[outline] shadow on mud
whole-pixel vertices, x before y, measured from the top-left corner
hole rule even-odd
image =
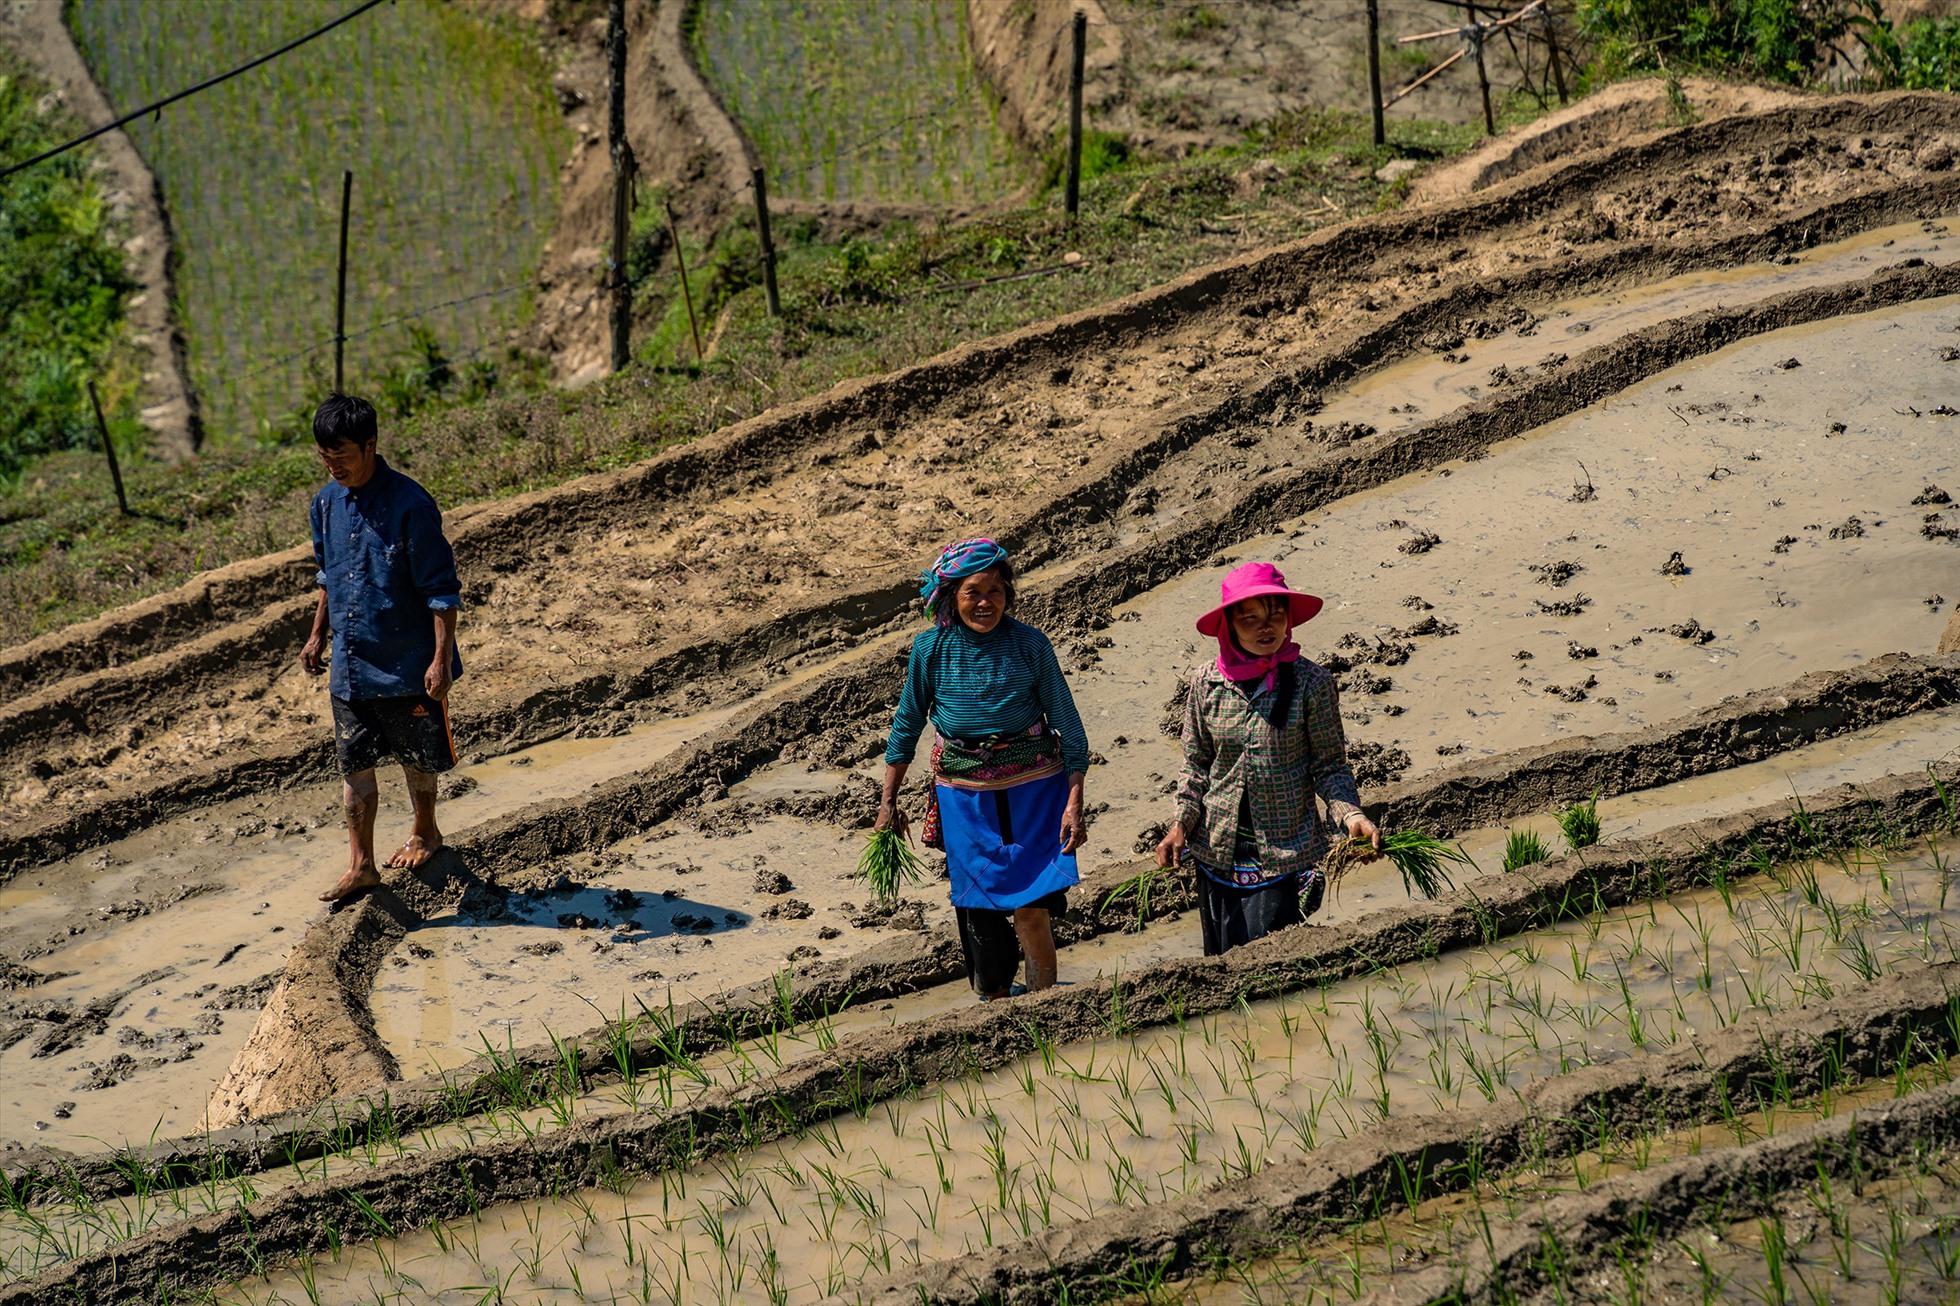
[[[516,927],[548,931],[605,931],[608,942],[637,943],[679,936],[703,935],[747,927],[752,921],[750,914],[684,896],[674,890],[642,891],[626,888],[601,889],[561,878],[543,889],[524,891],[509,890],[477,880],[468,885],[455,912],[423,920],[408,933],[411,944],[416,934],[428,930]],[[557,950],[548,935],[525,948]]]

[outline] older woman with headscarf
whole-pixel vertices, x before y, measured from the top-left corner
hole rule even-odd
[[[1216,640],[1219,654],[1191,677],[1182,733],[1185,762],[1177,794],[1177,814],[1157,850],[1159,864],[1168,868],[1187,852],[1195,867],[1204,954],[1210,957],[1301,921],[1317,908],[1324,888],[1317,866],[1330,845],[1314,801],[1318,794],[1334,824],[1380,848],[1380,833],[1361,808],[1357,784],[1348,762],[1334,676],[1302,655],[1292,633],[1322,608],[1321,598],[1292,590],[1276,566],[1250,562],[1230,572],[1221,585],[1220,603],[1197,620],[1197,631]]]
[[[906,831],[907,819],[897,806],[900,789],[928,718],[938,732],[923,840],[944,850],[970,980],[984,1001],[1008,996],[1016,969],[1025,955],[1030,992],[1053,985],[1058,966],[1050,916],[1065,906],[1067,888],[1078,882],[1075,851],[1084,834],[1083,783],[1090,752],[1081,721],[1049,639],[1011,616],[1015,596],[1012,566],[1004,550],[989,539],[975,539],[949,546],[920,579],[935,624],[913,641],[905,684],[890,733],[878,827]]]

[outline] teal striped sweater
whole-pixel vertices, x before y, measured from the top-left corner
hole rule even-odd
[[[1038,631],[1009,617],[983,636],[958,621],[947,627],[935,627],[914,638],[905,685],[891,728],[886,758],[889,764],[910,764],[928,717],[943,736],[968,740],[1025,729],[1045,717],[1061,738],[1064,763],[1070,773],[1085,773],[1090,760],[1085,730],[1049,639]]]

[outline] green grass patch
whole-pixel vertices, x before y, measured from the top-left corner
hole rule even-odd
[[[12,483],[29,459],[58,450],[95,447],[99,438],[84,386],[93,378],[112,418],[114,438],[132,451],[142,443],[135,415],[140,366],[126,342],[124,306],[133,284],[126,271],[118,234],[93,174],[93,152],[83,147],[0,181],[0,379],[0,488]],[[78,126],[12,50],[0,46],[0,162],[28,158],[76,134]]]
[[[208,433],[221,446],[289,432],[281,417],[330,367],[334,282],[342,169],[355,172],[347,314],[349,387],[375,388],[403,345],[401,327],[382,325],[435,304],[464,300],[415,320],[453,351],[470,350],[509,331],[527,312],[532,272],[554,219],[557,169],[568,144],[543,57],[510,29],[433,0],[399,0],[267,65],[129,127],[131,138],[159,179],[171,217],[193,383],[202,399]],[[117,106],[142,104],[266,51],[346,10],[344,0],[216,0],[160,4],[150,0],[69,0],[69,21],[87,63]]]

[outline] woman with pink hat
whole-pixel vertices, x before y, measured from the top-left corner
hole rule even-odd
[[[1218,657],[1192,675],[1182,731],[1185,762],[1177,794],[1177,815],[1157,849],[1159,865],[1168,867],[1187,855],[1195,865],[1205,956],[1215,955],[1300,921],[1318,907],[1323,886],[1317,866],[1330,844],[1313,799],[1318,793],[1333,824],[1380,847],[1380,833],[1361,809],[1357,784],[1347,761],[1334,676],[1302,656],[1292,632],[1320,611],[1322,599],[1290,589],[1277,567],[1267,563],[1247,563],[1228,573],[1221,586],[1220,603],[1197,620],[1198,631],[1217,640]]]

